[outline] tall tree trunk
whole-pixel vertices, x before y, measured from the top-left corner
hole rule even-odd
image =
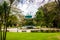
[[[6,17],[5,19],[4,23],[5,21],[4,25],[3,36],[3,40],[6,40]],[[5,16],[6,16],[6,15],[5,14]]]
[[[2,26],[3,20],[3,16],[1,16],[0,25],[0,40],[2,40]]]
[[[3,36],[3,40],[7,40],[6,39],[7,28],[8,27],[4,26]]]
[[[8,19],[11,8],[11,4],[13,3],[13,0],[10,0],[10,6],[8,7],[10,7],[8,11],[6,9],[5,12],[5,16],[4,21],[5,19],[4,23],[5,22],[4,26],[3,35],[3,40],[6,40],[7,28]]]
[[[2,40],[2,35],[1,24],[0,27],[0,40]]]
[[[5,22],[4,25],[3,36],[3,40],[7,40],[6,39],[7,28],[6,24],[7,26],[7,10],[5,9],[4,21]]]
[[[0,24],[0,40],[2,40],[2,19],[1,17]]]

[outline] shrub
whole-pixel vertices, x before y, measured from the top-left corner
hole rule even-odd
[[[31,30],[31,32],[40,32],[40,30]]]

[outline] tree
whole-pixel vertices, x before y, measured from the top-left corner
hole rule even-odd
[[[9,26],[8,23],[9,23],[10,11],[11,11],[11,4],[12,4],[12,0],[10,1],[10,5],[5,0],[4,3],[2,5],[0,5],[0,18],[1,20],[0,20],[0,34],[1,35],[0,38],[1,40],[6,40],[7,27]],[[1,28],[2,26],[1,25],[3,24],[4,26],[3,32],[1,32]],[[13,17],[14,18],[14,23],[17,18],[15,16]],[[2,34],[4,35],[2,36]],[[3,38],[2,38],[3,37]]]
[[[3,6],[4,18],[4,27],[3,36],[3,40],[6,40],[6,36],[8,24],[9,15],[11,10],[11,5],[13,2],[14,1],[10,0],[10,6],[7,2],[6,4],[6,1],[4,1]],[[9,5],[9,6],[8,7],[8,5]]]
[[[60,7],[56,5],[58,5],[58,3],[56,4],[56,2],[52,2],[44,5],[44,6],[39,8],[39,10],[37,11],[37,13],[36,13],[36,20],[38,25],[41,25],[41,23],[44,24],[46,27],[59,27],[60,26],[59,24],[60,24]],[[41,12],[41,10],[43,11]],[[43,23],[42,22],[43,22]]]
[[[17,17],[14,15],[10,15],[8,20],[8,24],[11,28],[14,24],[15,27],[17,25],[19,21]]]
[[[59,3],[53,2],[46,4],[43,6],[43,10],[45,19],[45,25],[48,27],[55,27],[59,28],[60,27],[59,23],[60,25],[60,8]]]
[[[29,26],[30,24],[30,26],[34,25],[32,17],[31,19],[25,19],[25,22],[24,27],[25,25]]]
[[[7,23],[6,25],[7,21],[8,17],[7,18],[8,14],[9,6],[8,5],[5,1],[1,6],[0,4],[0,20],[1,18],[0,23],[1,21],[0,26],[0,30],[1,32],[2,25],[5,21],[5,24],[3,34],[3,39],[2,38],[2,32],[1,35],[1,40],[4,40],[5,40],[6,33],[6,29]]]
[[[55,1],[57,5],[56,6],[55,10],[56,10],[57,17],[56,18],[55,25],[57,22],[57,27],[60,28],[60,0],[57,0]]]
[[[7,5],[9,4],[5,2],[7,1],[4,1],[3,6],[4,18],[3,22],[4,20],[4,25],[3,36],[3,40],[6,40],[6,36],[7,28],[8,24],[7,26],[8,20],[9,13],[7,12],[9,12],[9,8],[11,8]]]
[[[35,19],[37,23],[36,25],[41,26],[43,25],[44,19],[44,14],[42,8],[43,7],[39,8],[37,12],[36,11],[36,15]]]
[[[2,40],[2,29],[1,31],[2,27],[2,25],[3,19],[2,21],[3,17],[3,9],[1,4],[0,6],[0,40]]]

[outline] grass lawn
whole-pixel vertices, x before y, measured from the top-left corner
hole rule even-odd
[[[7,34],[7,38],[5,39],[10,40],[60,40],[60,33],[21,33],[17,32],[19,33],[13,32],[8,32]]]

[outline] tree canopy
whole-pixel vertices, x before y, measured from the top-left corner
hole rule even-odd
[[[40,7],[36,13],[36,16],[35,19],[36,19],[37,25],[42,25],[42,24],[45,25],[46,27],[56,27],[59,28],[60,26],[59,24],[60,24],[60,7],[58,6],[58,3],[55,2],[52,2],[44,5],[43,7]],[[41,23],[43,23],[41,24]]]

